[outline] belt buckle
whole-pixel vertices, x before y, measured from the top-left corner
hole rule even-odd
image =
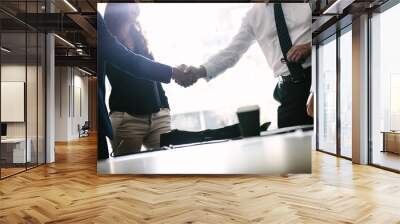
[[[303,80],[297,79],[296,79],[292,76],[294,75],[290,75],[290,81],[295,84],[303,82],[301,81]]]

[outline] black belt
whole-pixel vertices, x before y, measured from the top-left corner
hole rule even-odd
[[[287,75],[289,76],[280,76],[279,78],[279,82],[282,83],[291,83],[295,84],[297,83],[301,83],[305,81],[305,78],[299,78],[297,75],[296,77],[292,75]]]
[[[294,83],[292,84],[300,83],[304,82],[306,79],[306,75],[308,74],[299,74],[295,76],[295,75],[290,74],[286,76],[279,76],[279,82],[282,83]],[[305,68],[304,71],[308,69],[309,68]]]

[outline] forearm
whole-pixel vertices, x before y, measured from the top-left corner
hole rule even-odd
[[[240,56],[233,52],[222,52],[218,54],[209,59],[206,63],[202,64],[201,67],[204,68],[206,74],[204,78],[208,80],[210,80],[216,77],[235,65],[239,61],[240,57]]]
[[[170,82],[172,74],[172,69],[170,66],[162,64],[146,58],[133,52],[120,43],[116,38],[107,32],[102,33],[104,36],[101,40],[100,47],[102,47],[103,52],[103,60],[112,65],[124,71],[128,74],[135,78],[139,78],[166,83]]]
[[[228,46],[210,58],[207,62],[201,65],[205,68],[207,74],[206,79],[209,80],[221,74],[231,67],[235,66],[240,59],[249,48],[255,41],[255,37],[253,32],[252,27],[249,22],[249,15],[253,15],[250,12],[243,20],[242,24],[237,34],[233,38]]]
[[[311,92],[309,95],[309,96],[307,100],[306,109],[308,116],[313,117],[314,117],[314,94]]]

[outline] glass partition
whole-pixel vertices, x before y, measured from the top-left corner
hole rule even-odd
[[[0,179],[12,175],[27,170],[45,162],[45,68],[45,61],[46,57],[45,48],[45,35],[34,28],[18,20],[7,14],[0,12],[0,41],[1,51],[0,64],[1,98],[0,97],[1,124],[0,165]],[[33,1],[5,2],[1,1],[0,6],[16,9],[16,16],[23,16],[25,12],[32,13],[37,13],[44,12],[44,1]],[[7,24],[2,22],[7,20]]]
[[[2,177],[8,176],[26,170],[26,162],[30,162],[31,152],[29,147],[30,143],[27,139],[26,108],[26,81],[27,70],[26,61],[27,57],[26,46],[26,32],[4,33],[4,31],[1,35],[2,56],[1,57],[1,120],[3,132],[2,133],[1,145]]]

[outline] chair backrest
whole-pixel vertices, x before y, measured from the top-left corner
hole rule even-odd
[[[90,128],[90,124],[89,121],[85,121],[84,125],[81,127],[86,128]]]

